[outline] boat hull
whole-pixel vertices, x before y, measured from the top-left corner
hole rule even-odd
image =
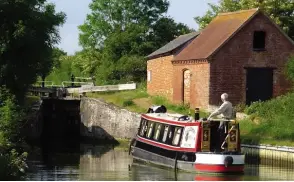
[[[132,147],[132,155],[134,159],[145,162],[150,163],[164,167],[171,168],[176,168],[180,170],[192,172],[217,173],[243,173],[244,169],[244,160],[245,158],[243,154],[237,155],[226,155],[210,153],[196,153],[196,162],[190,162],[179,160],[174,159],[159,155],[142,149],[137,147]],[[223,161],[228,157],[234,158],[232,164],[226,166]]]

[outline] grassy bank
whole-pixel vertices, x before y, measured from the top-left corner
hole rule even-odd
[[[193,115],[195,110],[188,107],[190,106],[186,105],[181,105],[171,104],[166,98],[159,96],[152,96],[148,95],[146,91],[146,87],[144,85],[140,85],[139,84],[138,89],[134,90],[124,91],[111,92],[91,93],[87,93],[87,97],[95,98],[99,98],[104,100],[107,102],[129,110],[135,112],[142,113],[146,113],[146,112],[150,106],[155,105],[162,105],[166,106],[168,111],[172,113],[190,114]],[[206,117],[209,115],[205,112],[200,110],[200,116],[202,117]]]
[[[244,112],[250,116],[247,119],[239,121],[240,123],[242,143],[245,144],[264,144],[288,146],[294,146],[294,129],[291,128],[294,124],[294,93],[293,93],[276,98],[266,102],[257,102],[248,107],[246,107]],[[174,113],[189,114],[193,115],[194,110],[184,105],[174,105],[164,98],[159,96],[151,96],[147,94],[145,86],[141,84],[137,90],[113,92],[101,93],[93,93],[87,94],[88,97],[101,98],[108,102],[134,112],[145,113],[151,105],[164,105],[167,107],[168,111]],[[205,111],[201,111],[200,116],[202,117],[206,117],[209,115]]]
[[[276,98],[265,102],[257,102],[246,108],[245,111],[250,117],[247,119],[240,122],[243,134],[242,135],[244,142],[252,144],[260,144],[258,143],[277,145],[294,146],[294,131],[293,127],[294,123],[294,93],[289,93],[289,94],[282,96]]]

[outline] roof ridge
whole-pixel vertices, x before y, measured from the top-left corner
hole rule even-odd
[[[237,14],[246,12],[251,11],[258,11],[261,9],[259,8],[251,8],[253,9],[242,10],[231,12],[229,12],[219,13],[218,16],[222,16],[226,15]]]
[[[158,49],[147,56],[147,58],[153,56],[160,55],[158,54],[163,54],[169,52],[186,43],[192,39],[193,39],[199,35],[199,31],[195,31],[185,34],[179,36],[174,38],[174,39],[167,43],[163,46]]]
[[[192,34],[196,34],[200,32],[198,31],[192,31],[192,32],[184,34],[179,35],[178,37],[184,36]]]

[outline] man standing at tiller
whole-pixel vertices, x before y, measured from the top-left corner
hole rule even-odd
[[[208,116],[208,121],[210,121],[212,117],[216,116],[220,114],[222,114],[222,118],[225,120],[229,120],[234,118],[234,112],[233,108],[232,103],[228,101],[228,95],[227,93],[223,93],[221,96],[221,99],[223,103],[217,110],[210,114],[209,118]],[[225,132],[229,132],[227,131],[225,131],[225,126],[223,121],[221,122],[220,123],[218,129],[221,142],[224,140],[225,136]]]

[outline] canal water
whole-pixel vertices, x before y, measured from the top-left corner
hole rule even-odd
[[[270,162],[267,160],[248,160],[245,169],[245,174],[241,175],[227,175],[221,176],[180,172],[176,173],[172,170],[164,169],[136,162],[133,162],[131,156],[129,156],[127,148],[120,146],[89,144],[71,142],[61,143],[54,142],[44,144],[44,146],[32,147],[28,160],[29,170],[25,179],[32,181],[43,181],[41,180],[51,181],[55,180],[62,181],[76,181],[80,180],[85,181],[110,181],[154,181],[152,180],[161,181],[192,181],[196,180],[223,181],[244,181],[279,180],[294,180],[294,172],[293,174],[294,164],[285,161],[283,162]]]

